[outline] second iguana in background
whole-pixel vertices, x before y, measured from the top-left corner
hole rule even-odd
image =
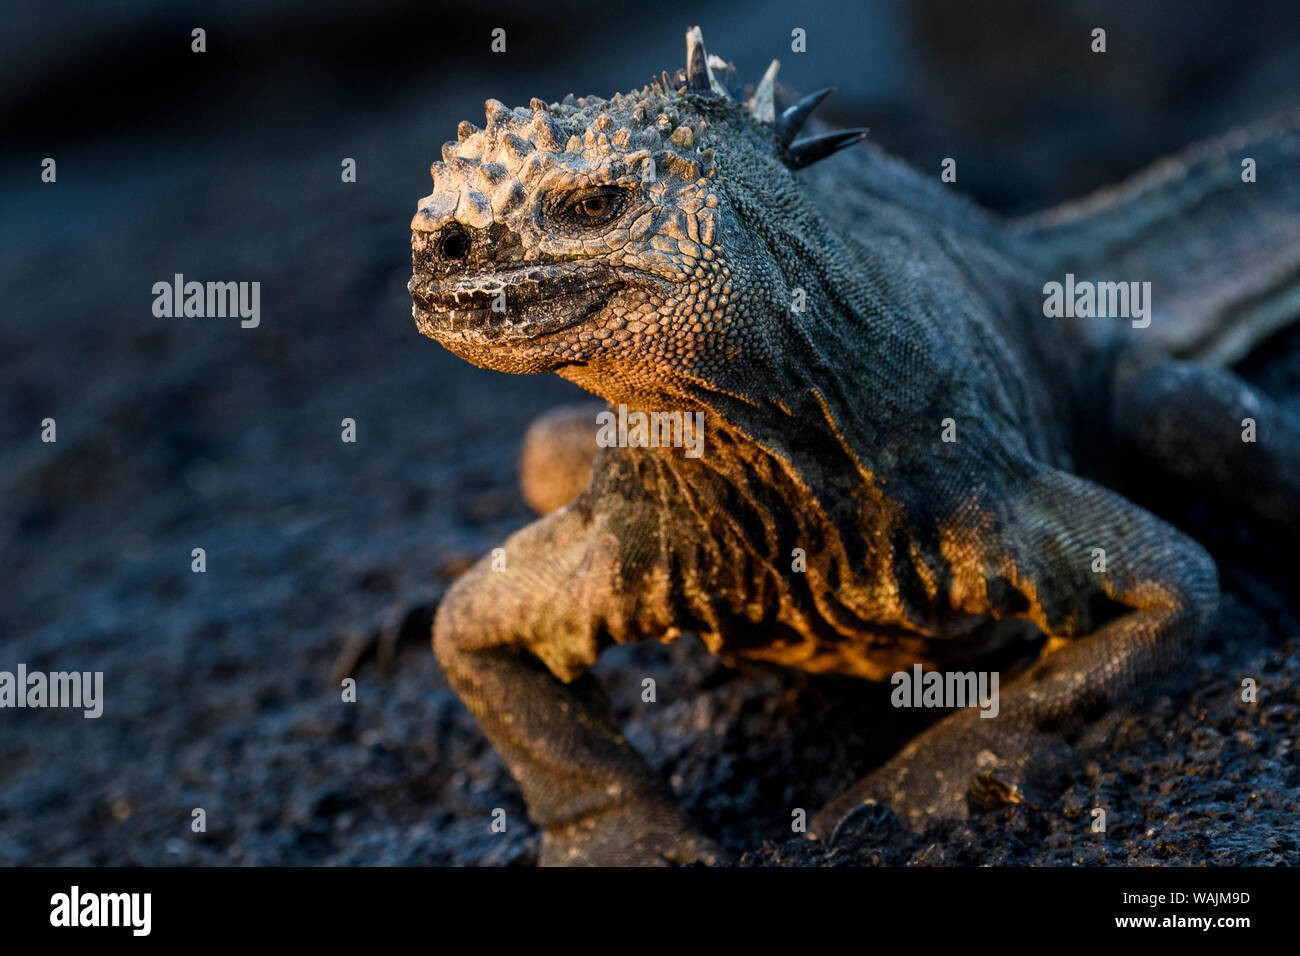
[[[799,136],[824,92],[777,110],[774,64],[746,98],[695,29],[687,34],[687,67],[629,94],[510,108],[489,99],[484,129],[464,122],[433,168],[434,188],[412,220],[414,317],[420,330],[473,364],[514,373],[556,372],[627,412],[704,414],[702,455],[677,447],[602,447],[592,463],[594,415],[553,417],[530,437],[524,484],[547,514],[504,542],[504,565],[487,557],[455,583],[437,611],[433,646],[448,678],[507,762],[543,835],[542,862],[600,864],[716,860],[721,852],[685,818],[671,792],[624,740],[588,670],[608,644],[697,633],[713,653],[886,682],[898,671],[967,669],[1013,645],[1038,661],[1003,688],[997,718],[962,709],[934,725],[814,819],[813,834],[826,839],[855,807],[879,800],[910,826],[1011,801],[1108,730],[1152,678],[1176,664],[1214,615],[1219,592],[1214,562],[1197,542],[1095,481],[1107,459],[1125,456],[1166,477],[1236,501],[1251,517],[1300,531],[1300,425],[1230,372],[1170,358],[1193,354],[1221,364],[1300,312],[1300,116],[1296,113],[1195,149],[1120,187],[1033,219],[1003,224],[868,144],[804,169],[863,137],[863,130]],[[1150,282],[1143,320],[1045,315],[1045,285]],[[1242,181],[1242,158],[1254,160],[1256,182]]]

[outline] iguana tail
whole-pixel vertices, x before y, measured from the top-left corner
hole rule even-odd
[[[1176,356],[1224,366],[1238,360],[1268,335],[1300,317],[1300,108],[1192,147],[1119,184],[1086,197],[1009,223],[1012,232],[1046,252],[1048,267],[1083,281],[1151,281],[1151,341]]]

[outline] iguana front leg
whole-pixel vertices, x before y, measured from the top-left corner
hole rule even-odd
[[[1200,631],[1217,606],[1218,589],[1215,565],[1201,547],[1159,519],[1112,493],[1072,475],[1044,469],[1026,480],[1005,513],[1005,528],[985,537],[975,528],[961,547],[971,560],[953,567],[956,589],[978,589],[993,579],[1008,583],[1026,599],[1028,615],[1049,637],[1042,660],[1002,691],[998,716],[984,719],[976,710],[962,710],[936,723],[875,772],[833,802],[813,820],[813,834],[827,839],[849,812],[871,799],[892,806],[906,825],[916,826],[934,818],[966,818],[972,806],[1017,799],[1016,790],[1060,768],[1080,745],[1094,744],[1151,678],[1168,669]],[[1095,547],[1105,551],[1105,571],[1094,571]]]
[[[619,577],[601,545],[602,532],[581,501],[536,522],[509,538],[500,552],[485,558],[458,580],[439,607],[434,626],[434,648],[445,674],[520,784],[532,819],[543,829],[543,865],[625,865],[714,860],[721,850],[697,834],[683,816],[669,788],[631,748],[614,722],[601,689],[587,672],[607,638],[608,620],[621,617],[627,601],[618,585]]]

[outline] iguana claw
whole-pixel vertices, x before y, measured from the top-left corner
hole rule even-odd
[[[540,863],[544,866],[667,866],[699,862],[710,864],[730,862],[730,857],[724,849],[695,830],[675,806],[656,800],[624,802],[564,824],[550,826],[544,830]]]

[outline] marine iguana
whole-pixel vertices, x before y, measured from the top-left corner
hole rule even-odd
[[[1230,496],[1255,519],[1300,529],[1300,424],[1233,374],[1187,357],[1222,363],[1300,312],[1300,112],[1228,135],[1091,198],[1027,219],[1003,223],[868,144],[811,165],[864,139],[861,129],[799,137],[825,90],[778,111],[775,61],[747,98],[695,28],[687,34],[687,67],[629,94],[512,108],[488,99],[484,129],[463,122],[432,168],[434,187],[412,219],[413,313],[419,330],[472,364],[513,373],[553,372],[630,411],[705,414],[707,453],[693,459],[674,446],[594,448],[594,413],[558,413],[530,432],[523,482],[545,514],[459,578],[436,611],[433,646],[445,673],[517,780],[543,837],[542,864],[666,863],[723,858],[622,735],[588,669],[609,644],[697,632],[712,653],[882,681],[917,664],[941,672],[1009,651],[1038,659],[1003,690],[996,720],[963,709],[944,717],[814,818],[811,835],[825,839],[860,806],[884,802],[910,827],[1012,801],[1106,732],[1151,680],[1174,665],[1215,615],[1219,587],[1213,559],[1191,538],[1097,482],[1107,460],[1124,455],[1208,495]],[[1151,282],[1151,323],[1045,316],[1044,288],[1065,279]],[[1258,182],[1241,175],[1243,158],[1254,160]]]

